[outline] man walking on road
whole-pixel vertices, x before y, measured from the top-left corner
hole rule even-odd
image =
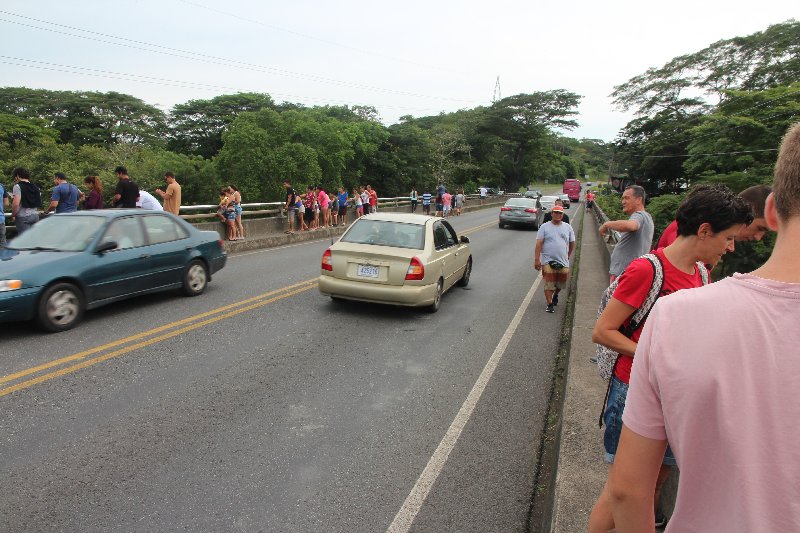
[[[559,291],[564,289],[569,279],[569,259],[575,247],[575,236],[572,226],[563,222],[564,210],[562,206],[557,205],[552,208],[552,221],[543,224],[538,230],[535,251],[535,258],[534,265],[536,270],[542,270],[542,275],[544,282],[544,291],[547,304],[546,312],[551,313],[555,312],[554,308],[557,304]]]
[[[624,234],[614,248],[610,261],[610,282],[614,281],[625,269],[632,260],[650,251],[654,232],[654,226],[652,218],[645,210],[645,191],[641,186],[631,185],[624,190],[621,200],[623,212],[630,217],[626,220],[618,220],[605,222],[599,228],[600,235],[605,236],[610,229]]]
[[[615,470],[610,480],[612,512],[618,532],[644,531],[652,518],[649,495],[652,491],[657,464],[668,440],[682,471],[671,525],[675,531],[795,531],[800,523],[797,482],[800,473],[796,447],[800,437],[800,404],[797,400],[797,378],[800,374],[800,360],[798,356],[800,308],[800,188],[800,123],[794,125],[783,140],[776,165],[772,193],[766,201],[764,219],[777,236],[771,256],[763,266],[749,274],[737,274],[704,288],[681,293],[657,302],[638,345],[632,374],[628,408],[623,415],[623,426]]]

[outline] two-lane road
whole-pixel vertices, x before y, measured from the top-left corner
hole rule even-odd
[[[440,531],[513,531],[526,530],[537,459],[563,311],[547,315],[540,286],[528,297],[538,275],[532,268],[535,231],[498,230],[495,208],[450,218],[457,231],[469,235],[475,264],[469,288],[448,291],[438,313],[358,303],[336,304],[315,289],[322,254],[329,242],[319,241],[234,255],[200,298],[187,298],[169,294],[146,297],[88,313],[78,329],[46,336],[25,323],[5,327],[0,345],[0,454],[4,475],[0,497],[0,522],[5,530],[146,530],[385,531],[394,523],[395,530]]]

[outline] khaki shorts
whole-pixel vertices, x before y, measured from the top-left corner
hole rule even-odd
[[[569,280],[569,268],[565,267],[559,270],[555,270],[548,264],[544,264],[542,267],[542,273],[544,284],[544,290],[552,291],[557,289],[561,290],[565,289]]]

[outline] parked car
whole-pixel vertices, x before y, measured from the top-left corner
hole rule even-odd
[[[375,213],[363,217],[354,222],[335,244],[331,245],[323,254],[318,287],[321,293],[336,300],[344,299],[407,306],[426,306],[432,313],[439,309],[443,294],[454,285],[466,286],[469,282],[473,263],[468,238],[457,234],[448,222],[440,218],[421,215],[393,213]]]
[[[79,323],[85,311],[131,297],[173,289],[182,289],[188,296],[196,296],[204,291],[213,274],[225,266],[227,256],[217,232],[198,230],[183,220],[167,212],[133,209],[84,211],[47,217],[11,241],[5,249],[0,250],[0,322],[18,321],[35,319],[43,329],[54,332],[70,329]]]
[[[501,229],[507,226],[525,226],[533,229],[538,230],[541,221],[540,216],[540,211],[537,199],[527,198],[510,198],[500,210],[498,224]]]
[[[558,198],[562,200],[563,207],[567,209],[569,208],[571,204],[570,200],[569,195],[561,193],[563,194],[557,194]]]

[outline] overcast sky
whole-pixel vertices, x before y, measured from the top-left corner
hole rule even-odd
[[[608,96],[615,86],[653,66],[660,66],[677,55],[694,52],[718,40],[747,35],[799,15],[797,0],[762,0],[758,3],[714,0],[675,0],[667,2],[574,0],[570,2],[411,0],[397,3],[353,0],[312,1],[196,0],[3,0],[0,7],[0,85],[60,90],[115,91],[131,94],[166,111],[177,103],[242,91],[269,93],[277,101],[290,101],[309,105],[373,105],[387,125],[404,115],[422,116],[491,104],[498,75],[502,96],[563,88],[583,96],[577,128],[569,136],[612,140],[631,116],[615,111]]]

